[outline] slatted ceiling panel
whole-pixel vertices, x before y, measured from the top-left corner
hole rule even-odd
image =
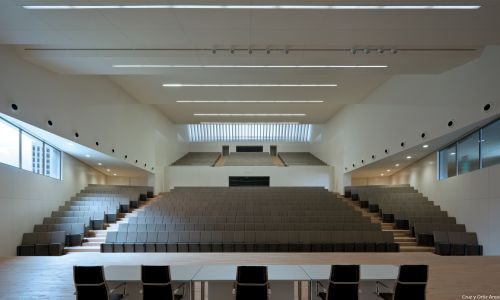
[[[279,141],[302,142],[310,142],[312,126],[308,124],[267,123],[215,123],[213,124],[192,124],[188,125],[189,141],[194,142],[232,141]]]

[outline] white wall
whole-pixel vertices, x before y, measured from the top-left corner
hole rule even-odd
[[[350,185],[355,186],[377,185],[387,185],[392,184],[391,179],[388,175],[387,177],[380,177],[360,178],[352,178],[352,181]]]
[[[135,163],[136,158],[139,162],[138,166],[153,173],[160,172],[155,178],[155,190],[160,193],[167,184],[168,179],[163,173],[164,168],[187,152],[187,145],[178,141],[175,126],[153,106],[141,104],[104,76],[82,76],[58,74],[20,59],[12,48],[0,46],[0,112],[73,141],[75,131],[79,131],[80,137],[78,143],[123,160],[126,163]],[[10,109],[10,103],[15,103],[20,107],[16,113]],[[46,124],[49,119],[54,122],[54,126],[49,128]],[[100,144],[99,148],[95,144],[96,140]],[[125,161],[124,155],[129,156]],[[112,154],[113,147],[116,151]]]
[[[146,186],[150,185],[148,179],[150,179],[146,176],[142,177],[135,177],[115,176],[107,176],[106,179],[106,184],[113,185],[118,185],[139,186]]]
[[[67,155],[63,155],[63,180],[58,180],[26,171],[0,163],[0,242],[0,256],[7,256],[16,255],[16,246],[21,243],[23,232],[33,232],[33,225],[42,223],[43,217],[50,216],[51,211],[56,210],[84,187],[91,183],[106,184],[106,177],[98,171]]]
[[[172,166],[170,169],[170,189],[179,186],[228,186],[229,182],[229,176],[270,176],[270,186],[318,186],[330,189],[330,167],[326,166],[295,166],[287,167],[265,166],[256,167],[230,166],[219,167],[181,166]]]
[[[389,155],[403,150],[399,144],[404,141],[408,148],[426,142],[419,137],[422,132],[427,132],[427,139],[433,139],[487,118],[500,110],[500,58],[500,47],[487,47],[480,58],[441,74],[431,75],[405,75],[395,76],[376,90],[360,104],[346,106],[325,125],[320,138],[314,141],[311,152],[327,163],[335,167],[335,181],[333,185],[334,190],[342,192],[345,180],[350,180],[344,176],[346,166],[349,172],[353,170],[352,163],[359,169],[362,160],[372,162],[387,156],[383,151],[389,148]],[[496,109],[485,114],[482,110],[483,105],[493,101],[497,102]],[[455,128],[448,128],[447,124],[450,119],[455,119]],[[371,154],[376,154],[376,159],[372,161]]]
[[[448,212],[450,216],[456,217],[458,222],[466,225],[466,231],[477,232],[479,241],[484,246],[484,255],[500,255],[500,187],[498,179],[500,175],[500,165],[490,167],[442,180],[437,180],[436,154],[432,154],[395,174],[391,178],[393,184],[411,184],[432,201]]]

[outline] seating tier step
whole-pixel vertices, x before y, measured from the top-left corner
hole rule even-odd
[[[434,247],[415,246],[414,246],[400,246],[400,252],[434,252]]]
[[[65,253],[80,252],[100,252],[100,246],[76,246],[74,247],[65,247],[64,249]]]

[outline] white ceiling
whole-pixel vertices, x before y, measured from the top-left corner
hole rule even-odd
[[[17,46],[21,55],[34,63],[60,73],[75,75],[90,74],[105,75],[142,103],[154,105],[175,123],[196,123],[202,121],[297,121],[307,123],[325,123],[345,104],[358,103],[393,75],[439,73],[464,63],[479,56],[484,45],[500,44],[500,0],[421,0],[417,4],[481,4],[483,8],[473,11],[353,11],[295,10],[291,11],[263,10],[181,10],[157,9],[36,11],[23,9],[20,4],[101,4],[100,1],[19,1],[3,1],[0,5],[0,43]],[[124,69],[111,68],[113,64],[178,64],[297,65],[368,65],[389,65],[387,69]],[[251,88],[193,87],[171,88],[162,87],[161,83],[270,83],[285,84],[338,83],[339,87],[265,87]],[[175,100],[325,100],[322,104],[180,104]],[[195,117],[192,113],[307,113],[306,117],[266,118],[218,117]],[[347,51],[298,51],[294,49],[349,49],[353,47],[394,48],[401,49],[397,54],[386,53],[352,54]],[[234,54],[224,51],[172,51],[164,49],[210,49],[215,48],[288,48],[291,52],[274,51],[267,55],[264,51],[238,51]],[[270,4],[263,0],[221,0],[217,1],[190,1],[189,4]],[[395,1],[331,1],[317,0],[314,4],[395,4]],[[476,51],[404,51],[403,49],[436,49],[467,48]],[[105,4],[145,4],[140,1],[122,0],[110,0]],[[310,4],[306,1],[277,0],[272,4]],[[399,0],[396,4],[415,4],[415,1]],[[175,2],[151,0],[148,4],[169,3]],[[48,48],[67,49],[63,50],[27,50]],[[77,51],[73,49],[95,49]]]

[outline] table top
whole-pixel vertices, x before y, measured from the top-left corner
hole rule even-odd
[[[104,268],[105,277],[107,281],[141,281],[141,266],[137,265],[111,265]],[[171,276],[172,281],[191,281],[195,275],[201,268],[201,266],[170,266],[170,270]]]
[[[170,267],[172,281],[235,281],[236,275],[237,265],[215,265],[183,266],[178,265]],[[331,265],[267,265],[268,271],[268,277],[270,281],[296,281],[325,280],[329,280]],[[106,281],[140,281],[141,277],[140,265],[111,265],[104,268]],[[381,280],[388,279],[397,279],[399,267],[395,265],[360,265],[360,280],[372,280],[377,279]]]

